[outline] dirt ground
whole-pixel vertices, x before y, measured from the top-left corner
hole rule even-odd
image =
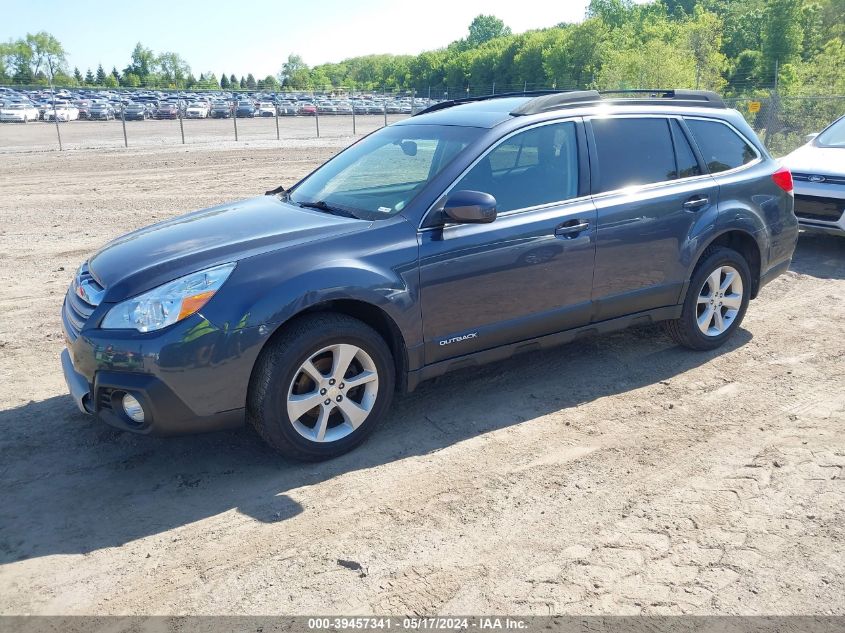
[[[730,345],[716,353],[693,353],[675,347],[657,326],[637,329],[438,379],[397,402],[387,423],[360,450],[317,466],[286,462],[268,450],[250,429],[178,439],[154,439],[123,434],[77,412],[65,389],[58,359],[63,345],[58,311],[75,267],[98,246],[121,233],[174,214],[257,193],[303,175],[351,139],[220,143],[140,149],[0,154],[0,614],[431,614],[506,613],[519,614],[845,614],[845,239],[802,235],[791,271],[765,288]]]

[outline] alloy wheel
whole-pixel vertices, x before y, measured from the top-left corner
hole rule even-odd
[[[376,365],[368,353],[356,345],[341,343],[323,348],[308,357],[297,370],[288,389],[287,398],[287,412],[294,429],[303,437],[314,442],[334,442],[347,436],[363,424],[370,415],[377,398],[379,383]]]
[[[737,316],[741,308],[743,300],[743,285],[741,276],[737,270],[730,266],[718,266],[705,280],[698,294],[696,318],[699,329],[705,336],[712,337],[719,336],[730,328]]]

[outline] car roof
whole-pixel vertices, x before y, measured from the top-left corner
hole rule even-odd
[[[546,120],[550,118],[620,115],[628,114],[697,116],[733,120],[740,115],[734,110],[726,108],[719,98],[718,103],[674,101],[668,98],[591,101],[565,103],[531,111],[531,105],[548,96],[539,97],[533,96],[514,96],[492,97],[474,101],[439,104],[408,119],[398,122],[393,125],[430,124],[491,128],[518,117],[533,120]]]

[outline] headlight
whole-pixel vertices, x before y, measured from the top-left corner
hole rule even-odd
[[[102,329],[135,329],[141,332],[148,332],[158,330],[173,324],[198,311],[209,301],[224,283],[235,267],[235,263],[229,263],[190,274],[165,284],[131,299],[119,303],[108,312],[101,325]]]

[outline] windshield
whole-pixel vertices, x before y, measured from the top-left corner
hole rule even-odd
[[[289,197],[291,201],[298,204],[321,202],[327,206],[344,210],[364,219],[381,219],[399,213],[428,182],[439,173],[470,143],[484,132],[482,128],[432,125],[402,125],[381,129],[352,146],[325,164],[294,189]]]
[[[845,148],[845,116],[831,125],[816,137],[816,144],[820,146],[829,147],[836,147]]]

